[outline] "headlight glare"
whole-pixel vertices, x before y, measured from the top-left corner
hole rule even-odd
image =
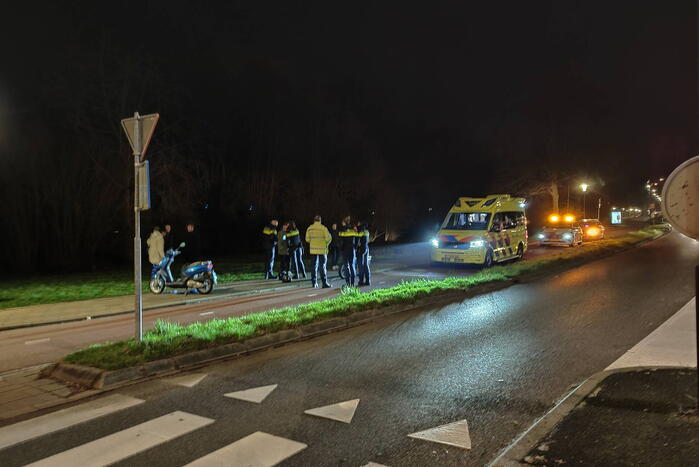
[[[473,248],[481,247],[485,245],[485,241],[483,240],[476,240],[470,242],[470,247]]]
[[[439,240],[437,238],[433,238],[431,241],[431,245],[435,248],[438,248],[439,246]]]

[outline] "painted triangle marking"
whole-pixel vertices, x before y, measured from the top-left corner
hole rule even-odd
[[[167,383],[181,386],[190,388],[196,385],[202,381],[208,374],[193,373],[189,374],[172,378],[169,378],[165,380]]]
[[[408,437],[430,441],[470,450],[471,448],[471,441],[469,433],[468,424],[466,419],[407,435]]]
[[[321,417],[346,423],[350,423],[351,422],[357,407],[361,399],[355,399],[338,403],[312,409],[304,411],[305,414]]]
[[[277,388],[277,384],[253,388],[248,389],[224,394],[225,397],[246,401],[256,403],[260,403],[272,392]]]

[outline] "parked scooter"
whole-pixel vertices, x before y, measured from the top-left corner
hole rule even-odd
[[[170,269],[175,257],[181,253],[180,249],[186,246],[183,241],[177,249],[169,249],[160,263],[152,269],[149,287],[152,293],[157,294],[162,294],[166,287],[176,289],[185,288],[185,294],[191,290],[195,290],[201,294],[209,294],[217,283],[217,276],[214,270],[212,261],[199,261],[183,266],[179,280],[174,280]]]

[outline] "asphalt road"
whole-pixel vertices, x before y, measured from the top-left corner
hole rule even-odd
[[[371,461],[391,466],[484,465],[572,387],[611,363],[694,297],[693,269],[699,258],[699,244],[674,233],[635,249],[542,280],[518,285],[451,305],[393,315],[357,328],[198,369],[206,378],[191,388],[175,386],[159,379],[125,388],[118,392],[145,400],[141,405],[0,451],[4,465],[11,466],[38,460],[177,410],[216,420],[210,424],[121,461],[118,465],[141,466],[184,465],[259,430],[308,445],[305,449],[285,460],[283,466],[338,465],[361,466]],[[466,419],[473,448],[467,450],[407,437],[410,433]],[[304,415],[306,409],[355,399],[361,400],[350,424]],[[260,405],[227,398],[224,393],[273,384],[279,385]],[[260,449],[270,451],[271,443]]]

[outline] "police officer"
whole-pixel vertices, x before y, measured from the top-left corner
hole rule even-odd
[[[359,286],[370,285],[370,280],[371,276],[369,262],[369,236],[370,234],[366,224],[360,221],[358,222],[356,227],[357,231],[357,264],[358,284]]]
[[[321,216],[317,215],[314,219],[314,223],[308,227],[305,237],[306,242],[309,243],[309,251],[313,259],[312,282],[312,287],[318,287],[318,277],[320,274],[323,289],[331,287],[327,279],[327,272],[326,267],[328,250],[328,246],[331,241],[331,236],[327,228],[321,222]]]
[[[342,222],[338,235],[340,239],[340,245],[343,258],[343,263],[342,267],[347,269],[347,275],[345,278],[347,286],[354,286],[356,274],[355,266],[356,256],[356,247],[357,233],[351,224],[351,220],[348,215]]]
[[[289,229],[287,233],[287,238],[289,243],[291,267],[290,270],[293,270],[293,279],[305,278],[307,277],[303,260],[303,244],[298,230],[294,220],[289,221]]]
[[[263,243],[266,255],[265,268],[266,268],[265,275],[265,279],[275,279],[273,272],[275,256],[275,250],[277,242],[277,233],[278,222],[276,219],[272,219],[268,225],[264,227],[262,232],[263,238]]]
[[[277,235],[277,254],[279,258],[280,268],[278,276],[279,280],[286,282],[290,282],[290,246],[288,236],[289,222],[283,224]]]

